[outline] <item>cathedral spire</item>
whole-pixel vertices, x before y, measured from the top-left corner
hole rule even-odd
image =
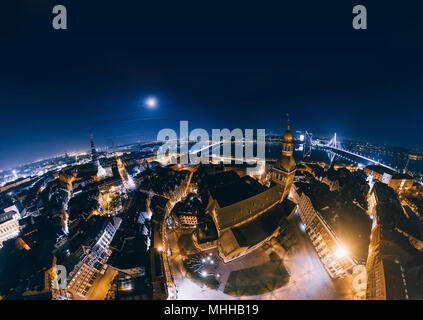
[[[293,135],[290,129],[290,122],[289,113],[287,113],[287,126],[286,130],[284,134],[284,145],[288,144],[292,144],[293,139]],[[285,145],[283,149],[285,150]]]
[[[286,114],[287,118],[287,131],[291,130],[290,129],[290,122],[289,113]]]
[[[281,186],[282,192],[282,200],[289,194],[294,179],[296,167],[296,163],[293,154],[294,146],[293,139],[293,135],[291,131],[289,113],[287,113],[287,125],[286,130],[283,136],[282,151],[281,157],[277,161],[272,170],[272,181],[277,184]]]

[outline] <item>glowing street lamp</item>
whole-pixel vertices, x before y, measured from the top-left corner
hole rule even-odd
[[[335,252],[335,256],[338,258],[342,258],[346,256],[347,255],[347,251],[342,247],[338,247],[337,251]]]

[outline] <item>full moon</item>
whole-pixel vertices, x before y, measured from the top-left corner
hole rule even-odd
[[[145,106],[146,104],[147,108],[151,109],[155,109],[157,107],[158,103],[157,99],[154,97],[148,97],[145,101]]]

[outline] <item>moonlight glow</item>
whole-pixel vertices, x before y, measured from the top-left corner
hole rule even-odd
[[[157,99],[154,97],[149,97],[145,100],[145,104],[147,108],[151,109],[155,109],[157,107],[158,103]]]

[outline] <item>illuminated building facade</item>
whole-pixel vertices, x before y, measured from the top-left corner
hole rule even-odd
[[[368,258],[366,266],[367,274],[367,291],[366,295],[368,300],[403,300],[412,299],[412,292],[409,287],[418,281],[410,272],[414,267],[414,258],[419,255],[422,249],[422,242],[421,229],[414,229],[417,225],[413,223],[409,224],[412,212],[404,209],[401,204],[395,191],[384,183],[376,182],[369,194],[369,210],[373,217],[373,225]]]
[[[344,278],[352,273],[355,266],[364,265],[366,262],[371,226],[371,221],[364,211],[356,207],[338,207],[338,202],[333,192],[329,191],[328,186],[315,180],[314,184],[303,183],[299,182],[295,183],[292,191],[294,200],[296,201],[299,207],[298,212],[306,232],[309,237],[320,260],[329,274],[333,279]]]
[[[366,300],[408,300],[409,298],[406,279],[405,275],[405,271],[399,260],[394,258],[389,254],[384,254],[385,251],[381,242],[381,225],[376,225],[372,231],[369,256],[366,266],[367,274],[367,279]]]
[[[80,248],[77,255],[80,261],[74,266],[68,277],[68,284],[66,290],[69,293],[84,298],[90,290],[95,279],[103,266],[107,261],[111,253],[109,246],[113,238],[121,223],[121,218],[114,218],[103,225],[101,230],[93,240],[90,245]]]
[[[31,181],[32,177],[28,177],[26,178],[21,178],[9,183],[5,185],[0,187],[0,193],[8,190],[15,187],[28,182]]]
[[[198,223],[198,219],[196,215],[188,214],[179,214],[177,217],[178,220],[177,220],[179,224],[189,226],[196,226]]]
[[[407,174],[398,173],[400,174],[395,174],[391,179],[388,185],[398,192],[401,192],[406,191],[412,189],[414,182],[414,178]]]
[[[97,275],[98,271],[97,269],[84,262],[81,262],[75,267],[74,271],[75,273],[68,284],[67,291],[73,295],[85,297],[90,289]]]
[[[373,180],[377,180],[388,185],[396,191],[399,192],[410,190],[413,186],[414,182],[414,178],[408,174],[404,173],[398,173],[391,170],[387,168],[377,165],[371,165],[364,168],[364,172],[369,176],[372,176]]]
[[[18,202],[13,205],[4,209],[5,214],[6,213],[10,212],[14,212],[18,214],[21,219],[25,214],[26,213],[25,210],[20,202]]]
[[[299,208],[298,212],[307,233],[320,259],[330,276],[335,279],[346,277],[351,269],[357,265],[352,258],[348,255],[346,251],[339,242],[334,232],[326,221],[314,207],[309,197],[303,192],[299,198]]]
[[[194,227],[198,224],[200,219],[203,215],[199,216],[203,206],[201,201],[193,192],[186,197],[185,201],[177,203],[174,207],[172,211],[172,215],[177,225],[184,227]]]
[[[172,282],[167,271],[166,264],[167,253],[163,254],[164,248],[164,240],[163,223],[166,212],[171,210],[166,210],[169,202],[167,199],[155,196],[160,202],[154,211],[155,212],[152,217],[152,227],[151,232],[152,246],[150,250],[150,270],[152,282],[153,296],[153,300],[166,300],[168,297],[168,286]]]
[[[19,235],[20,231],[19,227],[19,223],[20,215],[17,213],[13,211],[9,211],[0,215],[0,248],[4,247],[3,246],[3,242],[16,237]]]

